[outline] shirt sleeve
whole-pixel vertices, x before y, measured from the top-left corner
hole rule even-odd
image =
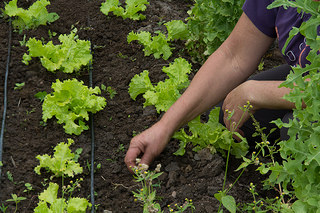
[[[275,28],[275,23],[277,15],[277,8],[269,9],[267,9],[267,6],[273,2],[273,0],[246,0],[242,8],[244,12],[249,18],[252,22],[261,32],[270,37],[275,38],[277,36]]]

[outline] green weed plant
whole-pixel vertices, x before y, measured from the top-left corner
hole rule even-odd
[[[131,169],[134,173],[134,178],[136,182],[140,183],[141,188],[137,190],[132,192],[134,195],[136,202],[140,202],[143,207],[143,213],[162,213],[161,207],[159,203],[157,203],[158,198],[156,194],[156,190],[155,187],[161,185],[152,183],[164,172],[160,172],[161,164],[158,164],[154,171],[149,170],[149,166],[144,164],[140,164],[140,159],[136,159],[137,165]],[[180,213],[185,211],[190,208],[192,212],[195,208],[192,201],[186,198],[184,204],[180,205],[168,206],[169,212]]]

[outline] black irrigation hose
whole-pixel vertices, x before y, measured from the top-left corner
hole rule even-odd
[[[8,48],[8,53],[6,65],[5,79],[4,82],[4,105],[2,121],[0,136],[0,162],[2,162],[3,141],[3,139],[5,126],[5,122],[7,107],[7,83],[8,77],[11,52],[11,45],[12,35],[11,22],[11,18],[9,21],[9,29]],[[2,167],[0,164],[0,182],[1,180]]]
[[[94,153],[95,155],[95,143],[94,124],[94,118],[92,113],[89,114],[90,118],[90,122],[91,138],[91,172],[90,191],[92,208],[91,209],[91,213],[94,213],[95,211],[95,206],[94,180],[94,171],[95,167],[94,162],[95,158]],[[93,81],[92,72],[93,68],[92,65],[92,61],[90,61],[89,64],[89,85],[92,89],[93,85]],[[88,26],[90,26],[90,16],[88,13],[87,21]],[[91,53],[92,51],[92,46],[91,48]],[[90,2],[90,0],[87,1]]]
[[[89,114],[90,118],[90,122],[91,138],[91,181],[90,186],[91,190],[91,201],[92,207],[91,212],[93,213],[95,212],[95,208],[94,191],[94,158],[95,160],[94,154],[95,146],[95,142],[94,137],[95,139],[94,128],[94,121],[93,114],[91,113]],[[90,61],[89,68],[89,82],[90,80],[89,86],[92,87],[92,65]]]

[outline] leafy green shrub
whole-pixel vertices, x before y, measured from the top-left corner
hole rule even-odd
[[[195,3],[191,10],[188,11],[189,17],[187,18],[187,22],[189,33],[189,39],[187,40],[186,47],[189,52],[191,56],[193,56],[194,60],[202,62],[218,48],[226,39],[232,31],[242,12],[241,6],[242,6],[245,0],[194,0]]]
[[[290,94],[286,95],[285,99],[295,103],[296,108],[293,111],[293,119],[287,124],[277,120],[276,122],[279,127],[284,126],[288,128],[288,135],[291,137],[286,141],[280,142],[280,153],[283,160],[282,165],[278,165],[272,168],[272,173],[269,178],[271,183],[283,185],[288,193],[291,185],[291,191],[297,199],[292,205],[292,209],[296,212],[318,212],[320,200],[320,180],[319,176],[320,164],[320,116],[319,112],[320,102],[320,84],[319,86],[320,76],[319,70],[320,64],[320,54],[319,56],[320,43],[318,31],[320,20],[320,6],[319,2],[299,0],[294,1],[276,0],[270,7],[276,7],[280,6],[297,8],[299,13],[302,8],[305,13],[311,14],[311,18],[306,22],[302,23],[301,28],[293,28],[286,44],[288,44],[292,37],[300,32],[306,39],[306,44],[310,46],[311,50],[307,57],[311,64],[307,64],[304,68],[297,65],[289,75],[286,81],[280,86],[291,88]],[[305,108],[303,106],[304,102]]]
[[[24,53],[23,58],[23,64],[24,62],[27,66],[32,59],[32,57],[39,57],[42,64],[48,71],[55,72],[56,70],[60,70],[66,73],[71,73],[78,70],[83,66],[88,64],[92,59],[92,55],[90,49],[91,45],[90,41],[80,40],[76,34],[77,29],[73,29],[69,35],[60,35],[59,37],[60,45],[54,45],[51,41],[44,45],[43,45],[41,40],[36,40],[35,38],[31,38],[27,41],[26,45],[28,48],[29,54]]]
[[[46,0],[39,0],[37,1],[31,6],[26,10],[22,8],[18,8],[17,5],[17,0],[13,0],[8,3],[5,6],[4,14],[9,16],[10,17],[16,17],[13,21],[12,23],[15,28],[19,29],[20,33],[24,30],[33,29],[41,25],[45,25],[49,23],[53,22],[60,18],[59,17],[58,14],[54,13],[48,13],[46,7],[48,5],[50,5],[50,1]]]
[[[46,96],[42,105],[43,113],[42,117],[45,122],[55,116],[60,124],[64,123],[64,129],[67,134],[74,134],[79,135],[84,130],[89,129],[85,122],[89,120],[89,116],[88,112],[95,113],[103,109],[106,105],[106,101],[104,97],[99,97],[95,95],[102,93],[99,87],[89,88],[84,85],[82,81],[80,82],[76,79],[61,81],[58,78],[55,83],[52,84],[53,93]]]

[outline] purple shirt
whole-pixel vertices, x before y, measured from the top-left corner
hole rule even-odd
[[[246,0],[243,6],[243,10],[244,12],[258,29],[269,37],[278,38],[279,42],[279,47],[281,51],[289,35],[290,30],[294,27],[300,27],[301,23],[306,21],[310,18],[310,14],[299,14],[296,8],[288,7],[290,8],[285,9],[281,7],[271,9],[267,9],[267,6],[271,4],[274,0]],[[303,67],[307,64],[309,64],[309,62],[306,58],[310,50],[309,46],[307,46],[305,42],[305,38],[299,33],[290,41],[285,51],[284,56],[285,59],[289,65],[294,66],[299,65]]]

